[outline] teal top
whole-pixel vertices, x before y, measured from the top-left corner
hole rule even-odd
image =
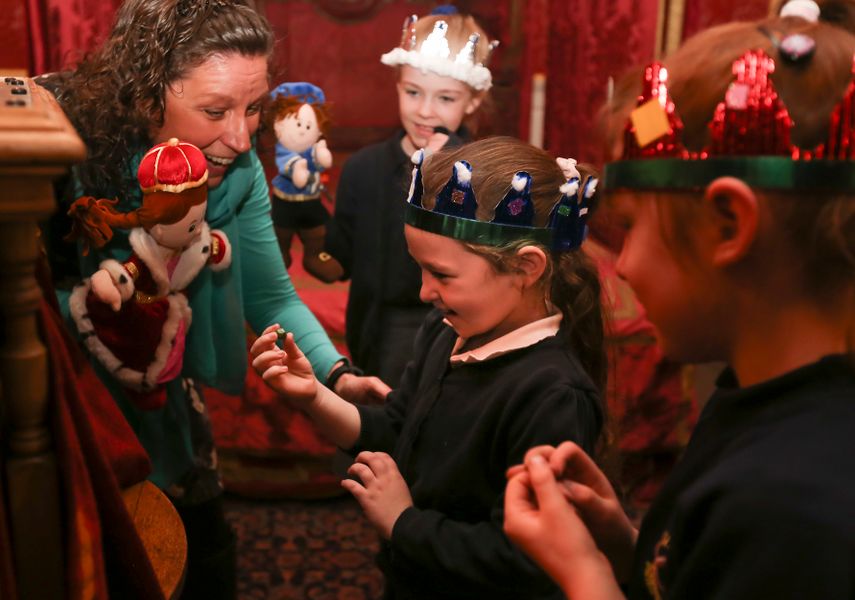
[[[270,324],[277,323],[294,334],[296,342],[309,359],[319,379],[323,381],[335,363],[342,358],[315,317],[300,299],[286,270],[272,225],[267,182],[261,163],[254,149],[237,157],[219,186],[209,191],[206,219],[212,229],[222,229],[232,245],[232,265],[217,273],[207,268],[201,271],[186,291],[192,310],[192,324],[187,334],[182,376],[235,395],[242,390],[248,363],[245,322],[257,333]],[[154,470],[151,480],[163,489],[177,481],[193,464],[193,455],[187,405],[180,378],[167,383],[167,404],[161,410],[140,411],[125,398],[121,387],[97,364],[96,369],[109,388],[152,459]],[[85,258],[78,249],[82,276],[90,276],[105,258],[126,259],[131,253],[127,231],[115,230],[113,239],[102,252],[93,251]],[[140,206],[141,192],[136,190],[120,201],[116,210],[128,211]],[[68,292],[58,292],[61,307],[69,323]],[[142,156],[140,152],[129,165],[135,174]]]

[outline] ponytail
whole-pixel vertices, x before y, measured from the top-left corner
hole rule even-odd
[[[601,394],[605,393],[607,374],[607,360],[605,346],[604,319],[601,303],[601,287],[597,270],[592,260],[583,251],[553,253],[552,259],[553,265],[548,299],[562,312],[564,324],[563,329],[569,343],[576,353],[585,370],[594,382]]]

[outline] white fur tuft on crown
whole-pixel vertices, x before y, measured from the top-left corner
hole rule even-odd
[[[467,168],[466,164],[460,161],[459,161],[454,164],[457,179],[460,184],[467,185],[470,183],[472,175],[471,169]]]

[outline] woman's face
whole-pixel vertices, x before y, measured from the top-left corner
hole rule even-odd
[[[164,142],[173,137],[192,143],[199,147],[207,158],[209,188],[215,188],[220,184],[235,157],[249,150],[251,146],[250,138],[258,128],[261,104],[268,93],[267,60],[265,56],[246,56],[236,53],[214,55],[192,69],[182,78],[171,83],[166,90],[163,126],[152,131],[153,144]]]

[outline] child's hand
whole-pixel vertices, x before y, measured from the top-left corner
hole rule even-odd
[[[368,519],[377,529],[384,539],[390,539],[393,527],[397,519],[406,508],[414,505],[407,485],[393,459],[387,453],[363,451],[356,457],[355,461],[348,470],[348,474],[358,477],[362,483],[348,479],[342,481],[342,486],[355,497],[362,507]]]
[[[250,350],[253,367],[270,387],[286,397],[291,404],[300,409],[305,409],[316,399],[318,384],[309,361],[296,345],[291,332],[286,335],[282,350],[276,345],[278,324],[274,324],[266,328],[260,337],[256,339]]]
[[[327,143],[325,139],[320,139],[315,145],[315,154],[316,160],[319,166],[325,169],[332,167],[332,155],[327,146]]]
[[[620,502],[607,478],[588,455],[576,443],[564,442],[556,448],[546,447],[532,448],[526,455],[527,468],[534,457],[540,455],[547,461],[557,479],[564,497],[573,504],[596,541],[597,545],[608,557],[619,581],[624,581],[629,577],[637,533],[622,508]]]
[[[310,174],[308,168],[308,164],[306,159],[300,158],[294,164],[291,177],[292,181],[297,188],[302,188],[306,186],[308,182]]]
[[[621,595],[610,566],[572,504],[568,503],[547,461],[541,453],[526,456],[526,470],[518,470],[511,476],[506,489],[504,532],[530,556],[557,582],[568,597],[620,598]]]
[[[111,274],[105,269],[100,269],[93,274],[90,278],[91,289],[95,296],[102,302],[109,305],[115,311],[120,311],[122,300],[120,291],[112,278]]]
[[[437,152],[442,149],[450,137],[447,133],[439,132],[435,132],[429,137],[425,147],[426,155]]]

